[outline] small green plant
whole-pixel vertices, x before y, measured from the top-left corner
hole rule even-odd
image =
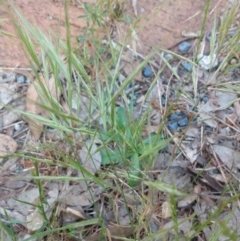
[[[143,125],[142,121],[133,121],[131,114],[133,113],[129,113],[125,107],[119,107],[116,112],[116,116],[113,128],[107,131],[100,132],[100,137],[104,143],[104,148],[101,149],[102,163],[103,165],[116,164],[122,164],[129,168],[129,174],[134,177],[129,177],[128,182],[129,186],[133,186],[139,183],[132,180],[136,177],[140,177],[141,173],[141,170],[145,170],[147,166],[152,165],[148,163],[148,158],[150,155],[154,155],[154,148],[155,150],[155,155],[160,149],[165,147],[168,143],[161,134],[157,134],[151,135],[143,139],[142,135],[143,129]],[[158,148],[155,149],[156,145]],[[150,152],[148,151],[153,150]]]
[[[85,18],[86,20],[86,26],[85,31],[83,35],[84,37],[86,33],[86,31],[91,31],[89,32],[94,33],[96,30],[96,25],[99,27],[101,27],[104,21],[104,18],[107,13],[107,10],[103,10],[105,11],[101,12],[98,5],[91,6],[90,4],[84,3],[84,9],[86,12],[86,14],[85,15],[81,15],[77,18]]]
[[[108,17],[110,13],[109,12],[109,8],[102,6],[98,5],[100,4],[93,5],[85,3],[84,2],[83,6],[86,14],[78,16],[78,18],[82,18],[86,20],[86,26],[82,35],[78,37],[78,40],[81,42],[86,42],[87,40],[94,41],[95,39],[94,37],[97,30],[103,28],[101,27],[106,26]]]

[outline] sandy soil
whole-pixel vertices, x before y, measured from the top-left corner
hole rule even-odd
[[[135,29],[138,35],[140,43],[137,47],[138,52],[144,55],[148,54],[154,47],[170,48],[188,37],[182,36],[182,31],[194,33],[200,30],[205,3],[201,0],[190,0],[168,1],[162,0],[158,1],[154,0],[137,0],[137,17],[132,6],[132,1],[128,1],[128,5],[125,13],[131,15],[133,19],[140,17],[139,25]],[[7,0],[8,9],[10,10],[16,6],[21,12],[31,23],[36,25],[47,33],[51,30],[61,38],[65,40],[65,31],[63,2],[59,0],[23,0],[13,1]],[[0,67],[25,67],[29,65],[23,51],[20,43],[16,38],[0,35]],[[71,28],[71,34],[73,42],[76,41],[76,37],[81,35],[86,20],[77,18],[77,17],[84,14],[82,6],[82,2],[75,0],[76,4],[70,2],[69,7],[69,12]],[[13,25],[5,6],[1,5],[0,10],[1,21],[0,22],[0,30],[17,36]],[[209,10],[210,13],[207,22],[206,29],[210,31],[214,16],[220,12],[226,4],[227,0],[212,0]],[[126,32],[129,27],[127,24],[121,24],[122,31]],[[87,3],[96,4],[94,0],[85,0]]]

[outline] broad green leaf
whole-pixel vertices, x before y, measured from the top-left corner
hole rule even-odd
[[[87,15],[81,15],[76,18],[87,18],[89,16]]]
[[[91,13],[91,9],[89,5],[85,3],[83,4],[85,5],[83,5],[86,12]]]
[[[124,15],[123,17],[123,21],[128,24],[131,24],[133,21],[132,17],[129,15]]]
[[[126,127],[128,123],[127,115],[126,110],[124,107],[119,107],[116,114],[116,124],[117,129],[122,130],[124,130]]]
[[[110,139],[112,137],[112,133],[109,131],[103,131],[99,133],[100,137],[100,138],[102,141],[106,141]]]
[[[131,158],[130,171],[130,176],[128,180],[127,179],[127,184],[132,187],[134,187],[138,185],[140,181],[139,176],[140,178],[140,162],[139,164],[138,154],[136,153],[135,152]]]
[[[164,135],[160,135],[154,134],[155,135],[151,135],[144,139],[138,146],[138,152],[141,154],[143,154],[152,150],[151,149],[155,148],[153,147],[159,146],[159,150],[158,151],[163,148],[168,144],[168,141],[165,140],[163,136]]]
[[[122,150],[111,150],[108,148],[104,149],[106,150],[101,150],[102,165],[115,164],[121,164],[125,162],[126,160],[131,154],[129,152],[126,156]]]

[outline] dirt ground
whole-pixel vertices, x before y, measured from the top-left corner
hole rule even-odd
[[[137,51],[146,56],[154,47],[172,48],[185,39],[187,39],[189,33],[195,33],[200,30],[202,22],[205,5],[205,1],[197,0],[181,0],[177,1],[153,0],[138,0],[136,6],[137,12],[134,12],[132,1],[128,1],[128,5],[125,10],[127,14],[131,15],[133,19],[141,18],[135,30],[141,43],[137,46]],[[61,38],[65,39],[64,9],[63,5],[63,1],[57,0],[24,0],[12,1],[8,0],[6,4],[8,5],[8,9],[11,10],[13,6],[17,7],[19,10],[31,23],[35,24],[47,33],[52,31]],[[18,67],[26,67],[29,65],[19,42],[16,38],[6,36],[1,34],[0,37],[0,66],[13,68]],[[78,16],[84,14],[83,7],[83,1],[75,1],[75,5],[71,0],[69,6],[69,11],[72,41],[76,41],[76,37],[82,34],[83,28],[86,24],[84,19],[79,19]],[[206,30],[210,30],[213,22],[214,16],[218,16],[218,13],[223,10],[227,0],[212,0],[209,9],[209,14],[206,26]],[[1,22],[0,20],[0,30],[11,34],[15,36],[14,26],[5,7],[1,4],[0,9]],[[126,31],[130,26],[122,24],[122,31]],[[90,4],[96,4],[96,0],[84,0]],[[188,34],[183,37],[183,31]]]

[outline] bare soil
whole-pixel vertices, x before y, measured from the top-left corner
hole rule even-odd
[[[158,1],[154,0],[139,0],[136,5],[138,15],[135,17],[132,1],[128,1],[125,13],[131,15],[133,19],[141,18],[136,29],[140,43],[137,49],[140,54],[147,55],[154,47],[172,48],[188,37],[182,35],[182,31],[189,33],[195,33],[201,29],[202,22],[205,5],[205,1],[197,0],[167,1],[163,0]],[[18,8],[21,13],[31,22],[46,32],[53,32],[62,39],[65,39],[66,34],[65,29],[65,22],[63,1],[57,0],[31,0],[27,1],[23,0],[13,1],[8,0],[6,4],[9,10],[14,6]],[[9,67],[25,67],[29,66],[20,43],[16,38],[0,35],[0,66]],[[83,28],[86,24],[85,19],[79,19],[78,16],[85,14],[82,5],[84,1],[70,1],[69,7],[69,11],[72,41],[76,43],[76,37],[82,34]],[[5,6],[1,4],[0,9],[1,22],[0,20],[0,30],[16,36],[15,28]],[[206,27],[207,31],[211,29],[214,17],[218,15],[228,1],[226,0],[221,1],[217,0],[212,0],[209,8],[209,12]],[[121,26],[124,33],[130,26],[126,24]],[[92,4],[96,4],[96,0],[85,0],[85,2]]]

